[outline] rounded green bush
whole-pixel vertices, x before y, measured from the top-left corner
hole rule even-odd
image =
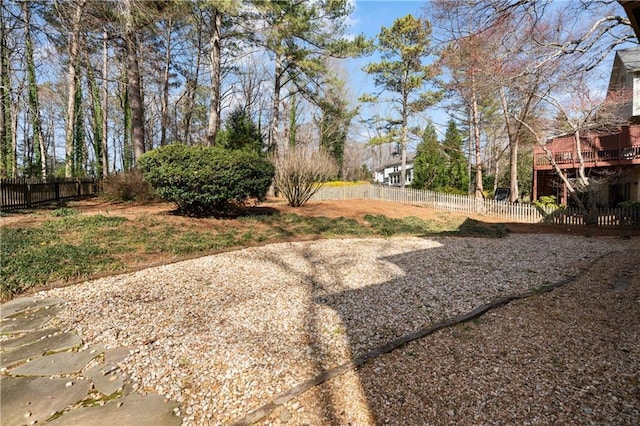
[[[243,202],[250,198],[264,199],[274,175],[274,167],[269,161],[258,153],[244,150],[227,150],[215,147],[191,146],[180,144],[172,144],[145,153],[138,161],[138,167],[143,173],[144,178],[162,199],[176,203],[181,211],[191,214],[201,214],[222,209],[229,202]]]

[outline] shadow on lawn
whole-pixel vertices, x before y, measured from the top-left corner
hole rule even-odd
[[[272,216],[281,213],[276,209],[271,207],[261,206],[255,206],[239,204],[234,204],[230,203],[222,208],[215,210],[208,210],[200,212],[187,212],[177,208],[168,213],[172,215],[196,218],[235,219],[250,216]]]

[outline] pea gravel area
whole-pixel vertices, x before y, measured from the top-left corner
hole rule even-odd
[[[502,296],[520,293],[578,274],[610,253],[640,253],[638,239],[592,238],[557,235],[512,234],[503,238],[463,238],[457,237],[323,240],[266,245],[200,258],[42,292],[68,301],[57,319],[62,327],[78,331],[89,344],[103,343],[117,347],[129,347],[133,353],[119,365],[139,392],[155,392],[180,402],[185,424],[230,424],[294,386],[400,336],[469,311]],[[423,424],[446,423],[483,423],[482,419],[453,407],[443,406],[439,399],[411,390],[413,385],[423,389],[464,389],[462,378],[443,370],[451,360],[448,355],[428,356],[431,336],[375,360],[358,371],[352,371],[296,398],[263,422],[269,424]],[[505,358],[535,359],[536,351],[545,351],[544,342],[523,354],[504,341]],[[474,362],[472,356],[466,368],[488,369],[500,377],[509,377],[504,367]],[[497,409],[487,423],[508,424],[514,417],[501,418]],[[500,321],[522,329],[527,325],[507,316]],[[466,390],[464,398],[475,401],[478,395]],[[558,356],[562,365],[564,356],[579,356],[567,350]],[[431,361],[410,363],[418,355]],[[380,388],[389,388],[390,395],[380,396]],[[394,395],[391,389],[401,389],[401,395]],[[409,359],[391,360],[404,354]],[[630,373],[638,381],[638,370]],[[544,325],[546,315],[537,319]]]

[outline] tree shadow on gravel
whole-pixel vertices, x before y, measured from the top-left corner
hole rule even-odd
[[[353,283],[345,274],[352,273],[353,256],[345,256],[327,260],[308,246],[301,247],[300,254],[308,267],[300,278],[310,286],[311,300],[306,320],[315,357],[325,373],[304,383],[304,388],[311,389],[322,400],[323,424],[346,424],[358,420],[349,417],[349,407],[336,395],[353,392],[368,403],[376,424],[414,424],[404,411],[412,410],[413,421],[422,422],[416,408],[428,405],[429,401],[408,390],[413,379],[411,370],[401,366],[399,371],[385,369],[385,365],[361,377],[359,386],[337,379],[342,373],[332,374],[332,370],[349,371],[355,366],[334,353],[326,343],[332,339],[342,339],[349,346],[350,360],[355,360],[357,375],[368,365],[367,360],[388,352],[393,357],[400,353],[410,360],[416,355],[393,346],[400,338],[419,333],[438,324],[447,323],[453,318],[470,312],[481,306],[504,297],[524,293],[548,283],[549,276],[538,266],[558,263],[555,254],[541,250],[530,250],[513,239],[506,240],[497,253],[487,253],[487,240],[483,238],[450,239],[437,237],[425,240],[433,242],[433,247],[402,252],[402,248],[389,246],[391,254],[379,256],[371,266],[370,276],[362,276],[363,283]],[[339,316],[340,329],[329,331],[320,312],[327,307]],[[391,271],[394,278],[375,283],[376,267]],[[433,362],[457,363],[456,347],[450,347],[445,358]],[[441,415],[444,423],[450,423],[447,412],[458,413],[454,407],[442,413],[430,413],[429,417],[433,419]],[[479,397],[470,391],[456,403],[461,404],[466,400],[476,403]],[[518,265],[518,275],[514,276],[507,270],[496,265]],[[421,357],[422,364],[405,363],[414,367],[429,369],[429,360]],[[386,387],[385,380],[395,383],[406,381],[406,386]],[[288,263],[273,259],[283,269],[290,270]],[[474,338],[463,333],[455,337],[464,340]],[[439,377],[434,383],[447,386]],[[460,327],[473,327],[478,321]]]

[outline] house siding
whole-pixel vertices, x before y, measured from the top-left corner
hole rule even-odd
[[[632,116],[640,116],[640,72],[635,72],[633,79],[633,105]]]

